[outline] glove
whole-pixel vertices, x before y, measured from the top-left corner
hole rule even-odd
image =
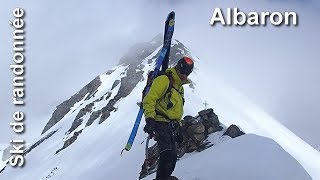
[[[156,123],[154,118],[147,118],[146,120],[146,124],[143,130],[144,130],[145,133],[147,133],[152,136],[154,133],[155,123]]]

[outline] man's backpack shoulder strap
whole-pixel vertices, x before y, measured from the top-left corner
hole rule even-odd
[[[163,72],[161,71],[159,76],[163,75],[167,76],[169,80],[169,84],[167,89],[163,97],[165,97],[169,92],[169,100],[171,97],[171,89],[173,88],[174,80],[172,74],[172,73],[167,72]]]

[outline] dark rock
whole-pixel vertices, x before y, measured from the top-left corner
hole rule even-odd
[[[212,142],[206,141],[208,142],[204,142],[199,145],[198,146],[196,150],[198,152],[200,152],[213,146],[215,144],[210,143]]]
[[[182,125],[182,127],[185,129],[192,125],[196,124],[199,122],[192,116],[186,116],[182,119],[184,119],[182,122],[183,127]]]
[[[70,128],[67,132],[66,134],[69,134],[82,124],[83,120],[82,117],[86,115],[87,113],[91,113],[92,111],[92,109],[94,105],[94,103],[90,103],[80,110],[72,124]]]
[[[78,119],[75,119],[72,124],[70,128],[67,132],[66,134],[69,134],[82,124],[83,120],[82,118]]]
[[[91,104],[88,104],[83,108],[80,110],[75,119],[80,119],[81,118],[88,113],[91,113],[92,109],[94,105],[94,103],[89,103]]]
[[[189,119],[194,119],[194,117],[190,115],[188,115],[184,117],[183,120],[186,121],[191,120]]]
[[[219,125],[220,123],[218,117],[214,112],[212,108],[204,110],[203,110],[198,113],[204,123],[214,124],[218,124]]]
[[[190,138],[186,144],[186,152],[188,153],[192,152],[197,149],[197,148],[200,143],[198,143],[195,141],[191,139]]]
[[[192,137],[189,135],[196,134],[201,134],[205,132],[205,126],[201,123],[196,123],[198,124],[194,124],[188,127],[187,130],[189,136]]]
[[[56,151],[56,154],[65,149],[74,142],[75,142],[75,141],[80,134],[82,133],[83,129],[82,130],[75,132],[73,136],[64,142],[64,143],[63,147]]]
[[[206,118],[203,116],[208,116],[212,114],[213,114],[213,109],[211,108],[209,109],[203,110],[199,112],[198,113],[201,118]]]
[[[108,75],[112,74],[115,70],[109,70],[104,74]]]
[[[160,155],[159,149],[157,143],[152,146],[148,148],[148,159],[145,159],[143,164],[142,167],[140,174],[139,179],[141,179],[145,177],[150,174],[154,173],[156,170],[158,162]]]
[[[112,86],[111,90],[113,90],[120,82],[120,80],[115,80]]]
[[[233,124],[232,125],[228,127],[226,131],[223,135],[227,135],[233,138],[246,134],[240,130],[239,127]]]
[[[222,131],[223,129],[224,128],[219,125],[215,125],[210,127],[207,129],[207,134],[210,134],[218,131]]]
[[[172,46],[170,50],[170,58],[169,65],[172,66],[176,64],[182,57],[187,56],[191,57],[190,53],[189,55],[189,50],[188,48],[184,46],[184,44],[177,40],[174,41],[178,42]]]
[[[121,82],[120,87],[117,93],[114,98],[110,100],[106,106],[102,109],[102,114],[99,123],[100,124],[107,119],[110,115],[110,113],[116,109],[114,106],[116,102],[122,98],[123,98],[129,95],[136,86],[139,81],[143,78],[143,72],[141,68],[139,72],[136,71],[138,67],[142,67],[138,65],[140,64],[135,64],[133,63],[132,65],[131,63],[127,69],[127,73],[125,77],[121,78]]]
[[[204,110],[203,110],[198,113],[201,119],[201,121],[205,127],[206,135],[207,135],[214,132],[222,130],[222,127],[219,126],[220,124],[218,117],[214,112],[212,108]]]
[[[93,122],[99,117],[101,117],[99,116],[103,113],[101,112],[103,111],[99,110],[94,112],[90,115],[89,119],[86,124],[86,127],[92,125]]]

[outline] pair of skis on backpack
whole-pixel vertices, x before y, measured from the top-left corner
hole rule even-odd
[[[151,76],[151,82],[158,76],[160,72],[160,68],[162,67],[161,71],[164,72],[168,68],[168,64],[170,52],[171,42],[174,30],[175,18],[175,14],[173,11],[169,13],[165,22],[165,26],[164,39],[163,46],[161,50],[160,54],[156,61],[156,65]],[[125,148],[121,151],[121,156],[124,150],[128,151],[130,150],[132,146],[138,130],[144,111],[144,110],[141,103],[137,103],[140,107],[133,127]],[[147,94],[149,91],[152,83],[147,83],[147,86],[145,87],[144,94]]]

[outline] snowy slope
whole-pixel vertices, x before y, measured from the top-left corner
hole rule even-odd
[[[214,147],[180,160],[176,168],[175,175],[181,179],[200,180],[210,180],[214,179],[225,180],[236,180],[241,179],[245,180],[249,179],[264,180],[302,180],[311,179],[307,172],[301,170],[301,165],[287,153],[276,143],[270,139],[252,134],[248,134],[216,145]]]
[[[144,51],[134,56],[141,57],[140,61],[129,64],[120,64],[111,71],[101,75],[96,79],[101,83],[97,88],[87,92],[80,100],[74,102],[66,114],[58,115],[62,117],[58,122],[42,135],[42,140],[38,142],[36,146],[30,148],[26,156],[26,166],[17,173],[15,168],[7,167],[0,175],[0,179],[8,179],[12,180],[19,179],[76,179],[83,180],[92,179],[96,180],[115,179],[126,180],[137,179],[144,159],[144,144],[140,144],[146,136],[140,128],[131,152],[125,152],[123,157],[120,157],[120,152],[126,143],[135,119],[139,107],[135,104],[141,100],[141,92],[145,84],[145,78],[135,79],[146,76],[149,70],[153,68],[156,56],[161,47],[157,46],[146,56]],[[179,161],[175,174],[185,180],[192,179],[209,179],[215,174],[207,169],[212,166],[216,171],[217,176],[221,179],[256,179],[255,177],[270,179],[310,179],[306,171],[315,179],[320,179],[319,169],[320,165],[319,153],[304,142],[275,120],[227,85],[220,79],[206,69],[205,62],[196,58],[196,70],[190,77],[194,81],[193,86],[186,86],[186,97],[185,114],[195,115],[199,111],[203,109],[203,102],[207,101],[219,116],[220,121],[226,125],[237,124],[247,133],[252,133],[271,138],[272,140],[254,135],[249,135],[221,143],[201,153],[188,155]],[[230,169],[236,167],[219,166],[220,163],[230,163],[229,155],[236,156],[236,162],[242,162],[243,168],[236,168],[236,171]],[[172,45],[177,47],[170,52],[175,54],[189,53],[187,48],[184,47],[176,40]],[[136,85],[129,83],[137,81]],[[143,120],[140,127],[145,125]],[[293,171],[295,172],[295,176],[291,176]],[[205,166],[206,171],[200,167]],[[268,166],[267,171],[262,170]],[[209,161],[212,157],[214,161]]]
[[[239,92],[234,89],[219,77],[211,72],[211,76],[206,75],[208,71],[199,71],[197,75],[193,78],[197,83],[198,87],[197,89],[199,97],[211,104],[216,113],[220,115],[223,123],[227,125],[234,123],[238,124],[246,133],[252,133],[271,138],[279,144],[290,154],[299,161],[314,179],[320,179],[320,153],[313,148],[272,117],[266,113]],[[199,68],[206,69],[205,64],[199,63]],[[211,84],[210,88],[207,84]]]

